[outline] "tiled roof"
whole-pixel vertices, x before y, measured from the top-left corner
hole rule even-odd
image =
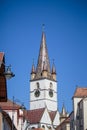
[[[45,110],[45,108],[40,108],[42,109],[29,110],[25,111],[24,113],[25,119],[29,120],[30,124],[34,124],[39,123],[43,114]]]
[[[82,88],[78,87],[75,92],[73,97],[83,97],[87,96],[87,88]]]
[[[21,106],[15,103],[13,104],[14,103],[10,100],[7,100],[7,102],[0,102],[0,107],[4,110],[10,110],[15,109],[19,109]]]
[[[49,113],[50,117],[52,121],[53,121],[56,115],[57,111],[52,111],[50,112]]]
[[[0,52],[0,61],[4,61],[3,60],[4,53],[2,52]]]

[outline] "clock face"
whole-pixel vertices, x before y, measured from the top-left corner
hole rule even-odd
[[[34,93],[35,97],[39,97],[40,95],[40,91],[38,89],[34,91],[36,92]]]
[[[52,97],[53,97],[53,90],[51,88],[49,91],[49,96]]]

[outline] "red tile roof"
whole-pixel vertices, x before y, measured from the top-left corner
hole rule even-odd
[[[0,61],[3,61],[4,53],[2,52],[0,52]]]
[[[80,87],[76,88],[73,98],[74,97],[86,97],[87,95],[87,88],[81,88]]]
[[[4,110],[9,110],[16,109],[16,110],[20,108],[21,106],[15,103],[13,104],[14,103],[10,100],[7,100],[7,102],[0,102],[0,107]]]
[[[29,110],[25,111],[24,113],[25,119],[29,120],[30,124],[34,124],[39,123],[43,114],[45,110],[45,108],[40,108],[42,109]]]
[[[50,117],[52,121],[53,121],[56,115],[57,111],[52,111],[50,112],[49,113]]]

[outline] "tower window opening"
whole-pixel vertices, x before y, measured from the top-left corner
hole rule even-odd
[[[37,82],[37,89],[41,88],[40,87],[39,82]]]
[[[54,88],[53,87],[53,85],[50,81],[50,89]]]

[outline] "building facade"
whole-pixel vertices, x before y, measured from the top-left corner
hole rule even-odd
[[[0,108],[0,130],[12,130],[12,121],[9,115],[4,111]],[[17,130],[14,125],[13,123],[13,129],[16,130]]]
[[[23,111],[20,105],[19,105],[15,103],[13,105],[13,101],[9,100],[6,101],[8,102],[0,102],[0,106],[3,111],[8,114],[10,119],[11,119],[12,130],[13,130],[13,127],[14,125],[17,130],[21,130],[23,125]]]
[[[77,88],[76,88],[73,98],[72,97],[73,103],[73,112],[71,113],[70,120],[70,129],[73,130],[87,130],[87,88],[83,88],[79,87]]]

